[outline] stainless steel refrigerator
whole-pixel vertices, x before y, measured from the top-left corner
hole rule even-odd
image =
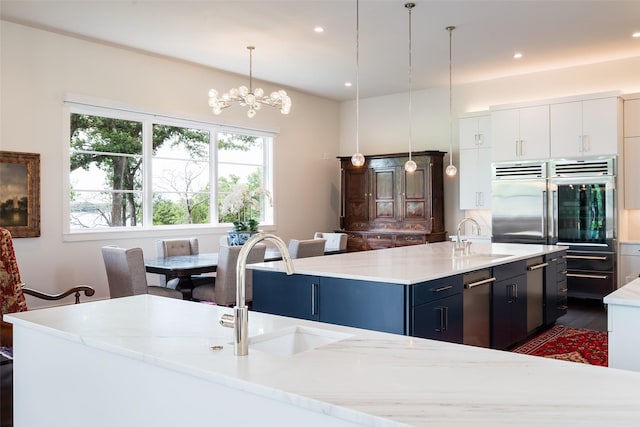
[[[569,296],[600,299],[616,288],[616,230],[615,157],[596,157],[581,159],[565,159],[504,163],[493,163],[492,168],[492,214],[493,242],[510,243],[564,244],[569,247],[567,258],[567,277]]]

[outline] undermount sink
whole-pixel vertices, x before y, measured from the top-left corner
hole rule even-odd
[[[316,349],[323,346],[351,337],[349,334],[304,326],[292,326],[261,335],[254,336],[249,339],[249,349],[258,350],[276,355],[289,356],[310,350]]]

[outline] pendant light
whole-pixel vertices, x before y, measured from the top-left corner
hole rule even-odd
[[[363,154],[359,150],[359,0],[356,0],[356,153],[352,155],[351,161],[354,166],[359,167],[364,165],[365,159]]]
[[[406,3],[405,6],[409,12],[409,65],[408,70],[409,92],[409,102],[408,106],[409,120],[409,160],[405,164],[405,170],[409,173],[413,173],[417,169],[417,165],[412,159],[412,60],[412,42],[411,19],[411,13],[414,6],[415,8],[415,3]]]
[[[457,168],[453,164],[453,144],[452,137],[453,133],[452,128],[453,124],[452,111],[452,32],[457,27],[453,26],[449,26],[445,28],[449,33],[449,134],[450,146],[449,159],[450,161],[448,166],[446,167],[445,172],[447,176],[452,177],[457,174]]]

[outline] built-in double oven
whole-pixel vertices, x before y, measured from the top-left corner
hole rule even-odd
[[[615,289],[616,281],[616,243],[615,156],[585,159],[559,159],[546,162],[541,161],[493,163],[492,204],[493,242],[555,244],[568,246],[567,265],[568,295],[576,297],[600,299]]]
[[[558,160],[549,162],[549,206],[552,217],[550,224],[550,243],[569,246],[567,257],[567,282],[569,296],[600,299],[616,289],[616,232],[615,157],[584,160]]]

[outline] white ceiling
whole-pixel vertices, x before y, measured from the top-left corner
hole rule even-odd
[[[249,60],[246,46],[254,44],[253,73],[255,78],[336,100],[354,99],[356,72],[356,0],[247,1],[71,0],[0,0],[0,17],[5,20],[168,56],[248,76]],[[443,1],[417,0],[412,13],[412,70],[414,90],[449,85],[449,33],[444,28],[452,24],[458,28],[452,33],[453,55],[453,85],[570,66],[640,56],[640,38],[631,38],[632,33],[640,31],[640,1],[588,0],[551,1],[547,0],[519,1],[449,0]],[[409,15],[403,0],[360,0],[360,98],[406,92],[408,88]],[[321,35],[312,30],[318,24],[326,29]],[[525,56],[518,61],[511,57],[517,50]],[[350,89],[343,85],[347,80],[355,83]],[[230,88],[215,88],[224,92]]]

